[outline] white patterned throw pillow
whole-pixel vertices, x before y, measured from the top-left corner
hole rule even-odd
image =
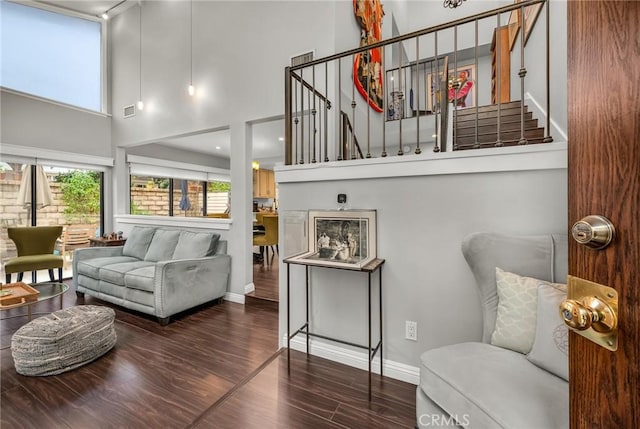
[[[540,283],[547,283],[540,280],[511,273],[496,267],[496,282],[498,297],[498,306],[496,324],[491,339],[491,344],[526,354],[531,350],[535,338],[537,305],[537,290]]]

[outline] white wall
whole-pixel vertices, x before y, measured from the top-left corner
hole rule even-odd
[[[193,76],[197,96],[189,97],[186,91],[189,79],[189,2],[167,1],[145,1],[143,5],[143,53],[142,78],[145,109],[133,118],[123,120],[121,110],[124,105],[133,104],[137,101],[139,92],[138,73],[138,7],[131,8],[111,22],[114,124],[113,131],[115,145],[131,144],[186,132],[229,125],[233,122],[254,120],[284,114],[284,69],[290,62],[290,57],[312,49],[316,49],[316,57],[334,54],[333,35],[331,31],[334,6],[333,2],[231,1],[195,1],[193,5],[194,15]]]
[[[111,142],[111,118],[106,115],[66,106],[33,97],[12,92],[3,89],[0,96],[0,121],[2,125],[0,133],[0,143],[80,154],[107,157],[112,157]]]
[[[207,154],[185,150],[160,144],[149,144],[145,145],[130,147],[126,149],[127,154],[144,156],[148,157],[200,165],[225,169],[229,169],[229,159],[217,157]]]
[[[287,181],[293,173],[283,167],[275,174],[279,184],[281,218],[286,219],[287,212],[311,209],[336,209],[336,194],[347,193],[348,207],[355,209],[376,209],[378,217],[378,257],[386,259],[383,270],[384,336],[384,359],[416,368],[421,353],[437,346],[465,341],[481,340],[482,327],[480,304],[473,278],[460,251],[460,243],[467,234],[477,231],[490,231],[524,234],[567,231],[567,176],[565,168],[540,169],[534,164],[528,166],[526,161],[514,171],[438,174],[433,173],[443,161],[434,161],[421,175],[347,180]],[[316,268],[312,272],[312,331],[366,345],[366,274]],[[296,329],[304,322],[304,268],[292,265],[292,328]],[[418,321],[418,342],[404,340],[405,320]],[[280,276],[280,309],[286,309],[286,276]],[[488,166],[504,165],[497,156],[467,164],[472,170],[479,161]],[[286,243],[296,242],[295,238],[285,237],[281,240],[283,256],[289,256],[293,249]],[[280,335],[286,334],[286,311],[280,311]],[[325,177],[338,177],[340,166],[333,172],[324,172]],[[378,336],[374,324],[374,340]]]

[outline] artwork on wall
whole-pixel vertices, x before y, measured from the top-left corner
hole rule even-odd
[[[458,108],[476,107],[476,91],[475,87],[476,75],[476,69],[474,64],[469,65],[459,65],[457,69],[450,69],[448,74],[449,78],[447,84],[446,92],[448,101],[453,103]],[[442,85],[442,72],[439,72],[439,79],[435,79],[435,73],[427,74],[427,109],[433,112],[438,112],[440,109],[441,94],[445,91],[439,87]],[[456,89],[454,83],[456,83],[460,86]]]
[[[382,48],[375,48],[355,55],[353,69],[354,84],[361,95],[376,112],[383,112],[383,93],[384,89],[383,78]],[[353,0],[355,18],[361,28],[360,39],[360,46],[365,46],[382,40],[382,21],[384,13],[380,0]]]
[[[308,251],[293,258],[311,264],[357,269],[365,265],[376,258],[376,210],[369,210],[319,211],[308,211]]]
[[[526,44],[542,7],[542,3],[538,3],[524,8],[524,29],[523,33],[524,37],[524,44]],[[520,17],[521,9],[517,9],[512,11],[511,11],[509,19],[509,38],[510,48],[512,51],[521,25],[521,21]],[[514,3],[520,3],[521,0],[514,0]]]

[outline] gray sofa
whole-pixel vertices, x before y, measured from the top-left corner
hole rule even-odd
[[[448,345],[427,351],[421,356],[420,375],[416,405],[417,427],[422,429],[438,427],[541,429],[569,428],[568,368],[566,330],[558,314],[557,301],[562,298],[562,293],[555,294],[550,302],[540,291],[555,290],[563,291],[562,285],[549,284],[545,282],[566,282],[568,256],[566,235],[545,235],[521,237],[488,233],[475,233],[465,238],[462,245],[463,254],[473,273],[479,290],[483,313],[483,341]],[[498,342],[495,332],[501,299],[507,301],[503,291],[500,300],[496,280],[504,275],[496,267],[510,273],[518,273],[525,281],[544,280],[532,284],[536,311],[533,346],[529,352],[511,350],[494,344]]]
[[[171,316],[204,303],[224,297],[227,290],[230,273],[231,259],[226,253],[227,243],[215,233],[200,232],[163,228],[134,226],[124,246],[114,247],[96,247],[76,249],[73,260],[73,284],[78,295],[88,294],[133,310],[156,316],[162,325],[168,324]]]

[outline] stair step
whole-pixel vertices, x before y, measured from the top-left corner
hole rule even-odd
[[[515,131],[505,131],[500,133],[500,140],[505,141],[510,140],[519,141],[521,134],[520,130]],[[527,139],[544,138],[544,128],[536,128],[536,129],[525,130],[525,138]],[[454,136],[454,142],[459,146],[466,144],[473,144],[476,142],[474,134],[469,136]],[[478,134],[478,143],[495,143],[497,140],[497,133],[486,133],[484,134]]]
[[[507,122],[501,121],[500,127],[501,133],[508,131],[521,131],[521,123],[518,117],[518,121],[509,121]],[[456,126],[455,135],[459,137],[471,135],[475,135],[475,121],[471,121],[471,125],[462,127]],[[497,133],[497,123],[492,123],[494,124],[478,125],[478,134]],[[525,132],[530,129],[534,129],[538,128],[538,119],[530,119],[524,121],[524,126]]]
[[[462,120],[458,119],[456,122],[457,126],[456,128],[458,129],[470,127],[475,127],[475,117],[473,116]],[[506,123],[515,122],[519,124],[521,117],[519,109],[518,113],[514,115],[501,115],[501,126]],[[486,118],[478,118],[478,126],[491,125],[497,125],[497,116],[494,116]],[[533,119],[532,112],[525,112],[524,117],[525,121]]]
[[[517,108],[519,109],[521,105],[521,101],[510,101],[512,102],[501,103],[501,110],[513,108]],[[498,104],[491,104],[489,105],[478,106],[477,110],[480,112],[497,111],[498,107]],[[473,115],[476,111],[476,107],[469,107],[465,108],[457,109],[458,115]]]
[[[501,118],[507,116],[516,115],[520,115],[522,109],[518,106],[519,107],[503,108],[501,109],[500,114]],[[472,112],[462,114],[462,115],[456,112],[455,117],[457,121],[467,121],[475,118],[475,111],[470,111]],[[497,110],[487,110],[489,111],[479,112],[478,114],[478,118],[481,119],[497,117]],[[525,106],[523,111],[527,112],[527,107]]]
[[[480,143],[477,147],[473,144],[461,144],[454,147],[454,150],[464,150],[477,149],[492,148],[496,147],[494,142],[488,142],[484,143]],[[508,146],[519,146],[519,140],[503,140],[501,144],[505,147]],[[543,138],[531,138],[533,139],[528,139],[527,144],[539,144],[543,143]]]

